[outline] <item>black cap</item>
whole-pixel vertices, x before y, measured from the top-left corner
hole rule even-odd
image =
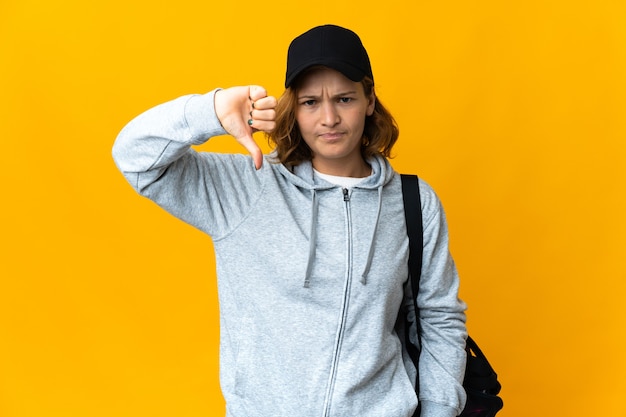
[[[368,55],[358,35],[350,30],[334,25],[325,25],[313,28],[297,37],[291,42],[288,51],[285,87],[289,87],[298,75],[304,70],[314,65],[321,65],[329,67],[340,72],[352,81],[359,82],[366,76],[374,79]]]

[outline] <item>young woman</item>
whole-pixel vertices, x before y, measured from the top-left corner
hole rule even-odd
[[[137,117],[122,130],[112,152],[120,170],[135,189],[177,217],[211,235],[215,246],[221,319],[220,376],[227,417],[359,416],[412,417],[419,402],[414,389],[416,370],[407,355],[396,328],[400,311],[411,310],[411,292],[408,283],[408,246],[400,180],[386,159],[399,134],[394,121],[375,94],[373,76],[367,53],[356,33],[328,24],[310,30],[293,40],[289,48],[285,92],[278,102],[259,86],[234,87],[201,95],[186,96],[158,106]],[[426,183],[420,182],[424,232],[424,255],[419,293],[422,349],[419,368],[421,417],[454,417],[461,412],[466,398],[461,384],[465,365],[465,306],[458,298],[458,276],[449,252],[445,218],[438,197]],[[190,148],[227,132],[248,149],[250,155],[197,152]],[[251,136],[254,131],[266,131],[276,147],[273,153],[264,157]],[[409,320],[414,320],[414,312],[408,311]]]

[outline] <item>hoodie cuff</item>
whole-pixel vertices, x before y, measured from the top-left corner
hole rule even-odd
[[[188,127],[191,131],[191,137],[195,138],[192,144],[197,145],[204,143],[208,138],[227,134],[216,115],[214,102],[215,94],[219,89],[217,89],[202,95],[191,95],[185,106],[184,113],[186,122]]]
[[[452,407],[447,406],[428,401],[421,401],[421,410],[420,417],[456,417],[458,414],[456,409]]]

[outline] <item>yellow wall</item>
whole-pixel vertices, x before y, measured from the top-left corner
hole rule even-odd
[[[218,313],[211,240],[135,194],[115,169],[109,152],[116,134],[127,121],[148,107],[184,94],[237,84],[262,83],[275,95],[281,94],[286,47],[290,39],[311,26],[330,22],[348,26],[360,33],[371,54],[380,97],[396,115],[402,129],[394,165],[400,171],[419,173],[438,190],[449,216],[453,252],[463,279],[462,296],[470,305],[468,326],[500,374],[506,406],[500,416],[625,416],[625,335],[626,227],[626,2],[616,0],[444,1],[269,1],[65,1],[3,0],[0,4],[0,191],[1,199],[0,304],[0,415],[4,417],[49,416],[220,416],[223,409],[217,374]],[[223,137],[211,149],[240,151]]]

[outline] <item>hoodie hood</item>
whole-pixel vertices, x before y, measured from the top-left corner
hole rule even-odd
[[[311,280],[311,274],[317,243],[317,231],[319,199],[317,195],[318,191],[339,187],[338,185],[332,184],[314,175],[313,165],[309,160],[294,167],[292,172],[281,164],[279,169],[283,175],[296,186],[309,191],[311,196],[309,247],[303,286],[308,288]],[[381,156],[374,156],[367,161],[372,169],[372,173],[353,188],[377,190],[377,210],[372,234],[369,239],[367,256],[365,266],[359,275],[361,284],[365,285],[372,261],[374,250],[374,243],[379,224],[382,205],[382,189],[393,177],[395,173],[388,161]],[[349,190],[344,190],[344,195],[349,196]]]
[[[311,161],[306,161],[298,165],[294,166],[290,169],[279,163],[279,169],[283,176],[291,182],[297,187],[310,190],[314,189],[318,190],[332,188],[337,186],[315,177],[313,167]],[[374,189],[386,185],[394,176],[395,172],[389,163],[387,159],[381,156],[375,156],[367,160],[372,169],[372,173],[356,186],[357,188],[368,189]]]

